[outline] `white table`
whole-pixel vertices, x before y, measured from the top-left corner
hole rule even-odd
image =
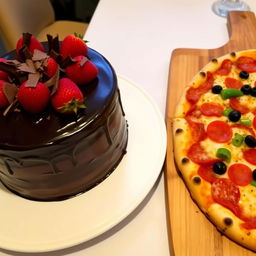
[[[146,90],[157,103],[164,117],[165,111],[167,86],[170,57],[173,49],[182,47],[191,48],[214,48],[223,45],[228,39],[228,34],[226,26],[226,19],[216,16],[211,9],[212,0],[105,0],[101,0],[96,10],[85,37],[89,42],[89,46],[102,53],[113,65],[117,73],[129,79]],[[168,242],[163,173],[158,180],[148,195],[135,211],[113,229],[90,241],[74,247],[55,252],[38,254],[50,256],[70,255],[75,256],[132,256],[165,256],[170,255]],[[28,254],[0,250],[0,255],[7,255],[24,256]],[[246,0],[252,11],[256,11],[256,0]]]

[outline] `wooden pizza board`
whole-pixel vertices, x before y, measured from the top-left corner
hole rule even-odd
[[[235,51],[250,49],[256,49],[256,19],[254,13],[250,12],[244,12],[234,11],[229,13],[227,20],[227,25],[230,39],[224,46],[214,49],[175,49],[172,54],[169,73],[166,116],[167,133],[168,137],[167,156],[165,170],[165,181],[167,209],[167,217],[169,228],[170,247],[171,253],[176,256],[249,256],[256,254],[238,245],[219,233],[215,227],[205,216],[199,209],[192,199],[183,181],[179,175],[175,165],[173,156],[172,127],[171,127],[174,110],[185,86],[189,83],[202,67],[212,59],[226,54]]]

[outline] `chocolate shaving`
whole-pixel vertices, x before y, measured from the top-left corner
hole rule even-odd
[[[36,50],[35,48],[34,53],[32,57],[32,60],[35,61],[40,61],[45,59],[49,57],[48,56],[46,53],[41,51],[37,49]]]
[[[45,86],[50,87],[54,86],[53,87],[51,93],[52,96],[57,90],[58,89],[59,77],[60,69],[58,64],[57,69],[55,75],[53,76],[43,84],[45,84]]]
[[[36,61],[35,63],[34,61],[34,65],[37,71],[39,71],[43,72],[44,70],[44,68],[42,68],[46,65],[45,64],[44,65],[45,61],[41,62],[43,61]]]
[[[31,70],[34,70],[29,73],[36,73],[36,69],[34,65],[34,62],[30,59],[26,59],[26,63]]]
[[[16,67],[8,62],[0,62],[0,70],[7,72],[8,74],[12,74],[15,75],[16,73]]]
[[[53,48],[53,36],[49,34],[47,34],[48,48],[48,54],[50,54],[50,53]]]
[[[15,110],[18,104],[18,102],[17,97],[5,110],[3,113],[4,116],[6,116],[10,111]]]
[[[12,84],[7,82],[3,84],[3,90],[4,94],[6,97],[10,105],[13,102],[16,96],[18,89],[16,85],[14,84]]]
[[[18,52],[19,58],[22,62],[25,62],[26,59],[31,59],[32,57],[32,55],[29,50],[27,46],[24,46],[20,48]]]
[[[57,35],[53,38],[51,35],[47,34],[48,48],[48,53],[50,56],[51,51],[56,51],[54,52],[59,53],[60,51],[60,45],[58,35]]]
[[[11,65],[16,66],[20,64],[20,62],[19,61],[15,59],[16,60],[7,60],[6,63]]]
[[[73,59],[69,56],[67,57],[66,57],[64,61],[62,63],[61,68],[65,69],[67,66],[75,64],[77,61]]]
[[[58,53],[60,52],[60,44],[58,35],[55,35],[57,36],[53,38],[53,50]]]
[[[18,65],[17,70],[20,71],[28,73],[35,73],[35,69],[34,65],[33,67],[30,66],[26,63],[22,63]]]
[[[27,80],[27,76],[25,72],[22,70],[23,68],[22,66],[20,71],[18,67],[23,63],[18,62],[20,63],[18,65],[14,65],[15,62],[10,63],[8,62],[2,63],[4,62],[0,62],[0,70],[2,70],[8,73],[9,76],[8,77],[9,82],[13,83],[17,83],[20,84],[26,80]],[[25,69],[28,69],[26,66]]]
[[[29,47],[31,38],[32,36],[32,34],[28,33],[23,33],[23,37],[22,46],[26,46]]]
[[[40,78],[40,74],[38,72],[36,73],[29,73],[27,83],[26,81],[25,87],[31,87],[35,88]]]
[[[51,57],[59,64],[61,64],[62,60],[62,58],[60,54],[53,50],[51,50],[50,55],[49,53],[50,57]]]
[[[83,57],[81,61],[80,62],[80,66],[83,67],[88,60],[88,58],[87,57]]]

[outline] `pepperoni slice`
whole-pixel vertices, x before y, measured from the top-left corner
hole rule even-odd
[[[217,161],[216,160],[216,159],[210,157],[200,144],[199,142],[192,144],[187,153],[187,155],[194,163],[201,164],[212,164]]]
[[[201,111],[203,115],[208,116],[215,116],[219,117],[222,116],[223,110],[224,112],[224,107],[218,103],[210,102],[208,103],[203,103],[200,108]]]
[[[249,73],[251,73],[256,72],[256,62],[253,58],[245,56],[242,56],[238,58],[236,62],[236,66],[240,69]]]
[[[185,115],[186,120],[187,119],[192,119],[190,120],[197,119],[201,116],[201,112],[197,107],[196,105],[191,105],[190,108]]]
[[[216,202],[232,211],[236,216],[240,216],[240,209],[238,203],[240,199],[240,191],[238,187],[231,181],[229,179],[223,178],[219,178],[212,183],[211,191],[213,199]]]
[[[225,59],[222,63],[218,70],[215,71],[215,74],[218,75],[228,75],[230,73],[232,66],[232,61],[228,59]]]
[[[186,94],[186,98],[190,103],[194,104],[199,100],[202,95],[209,91],[212,87],[214,82],[214,78],[211,72],[207,72],[207,77],[205,81],[197,87],[191,87],[187,90]]]
[[[243,152],[243,156],[246,161],[254,165],[256,165],[256,149],[252,148],[254,149],[248,149]]]
[[[229,88],[240,89],[243,85],[242,81],[238,80],[234,78],[227,77],[224,82],[227,88]]]
[[[204,124],[192,121],[193,120],[187,119],[186,119],[189,125],[189,127],[191,135],[193,142],[198,142],[205,139],[207,135],[205,131]]]
[[[235,97],[231,98],[230,99],[230,107],[235,110],[239,111],[241,114],[245,114],[249,112],[250,110],[249,108],[245,106],[240,103],[239,98]]]
[[[252,128],[247,126],[243,124],[242,124],[234,123],[236,124],[232,124],[231,127],[232,128],[237,128],[247,130],[251,135],[255,137],[255,133],[253,129]]]
[[[212,141],[220,143],[224,143],[230,141],[233,135],[231,127],[225,122],[217,120],[212,122],[207,126],[207,131],[206,131],[208,136]]]
[[[205,180],[211,183],[213,183],[217,178],[214,172],[213,171],[213,164],[204,164],[206,165],[201,165],[198,170],[198,175],[199,175]],[[217,158],[216,161],[218,161]]]
[[[238,163],[230,166],[228,170],[228,175],[231,181],[235,184],[241,186],[245,186],[251,183],[252,179],[252,171],[247,165],[239,163]]]

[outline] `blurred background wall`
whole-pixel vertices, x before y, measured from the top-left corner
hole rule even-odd
[[[61,20],[74,21],[89,23],[98,4],[99,0],[50,0],[50,2],[53,8],[55,16],[55,20],[57,21]],[[1,56],[7,52],[7,50],[4,43],[3,42],[3,32],[1,32],[0,37],[0,56]],[[1,1],[10,1],[8,0],[1,0],[0,3],[0,9],[1,7]],[[21,4],[23,0],[18,0]],[[2,6],[3,4],[5,2],[2,2]],[[28,31],[24,31],[22,32],[26,32]],[[36,1],[38,0],[33,0]]]

